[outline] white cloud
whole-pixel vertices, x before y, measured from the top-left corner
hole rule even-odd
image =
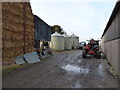
[[[38,15],[41,18],[50,25],[56,25],[56,24],[61,26],[68,34],[72,34],[73,33],[80,37],[80,40],[85,40],[91,38],[89,37],[93,37],[97,39],[101,37],[102,34],[107,22],[112,11],[113,7],[115,3],[97,3],[79,2],[80,3],[72,2],[60,2],[62,3],[56,2],[44,2],[40,3],[33,1],[31,1],[32,7],[34,14]]]
[[[116,2],[118,0],[34,0],[34,2],[48,2],[46,3],[51,2]],[[31,0],[31,1],[32,1],[33,0]]]
[[[29,0],[0,0],[0,2],[29,2]]]

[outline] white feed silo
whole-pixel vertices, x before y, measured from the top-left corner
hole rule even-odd
[[[55,33],[51,35],[51,37],[50,48],[53,50],[58,50],[59,51],[64,50],[64,36],[63,36],[57,32],[55,32]]]
[[[72,49],[71,46],[71,38],[66,34],[63,35],[65,40],[64,44],[66,44],[64,46],[65,50],[71,50]]]
[[[69,37],[71,37],[72,44],[72,48],[76,49],[79,48],[79,37],[74,34],[73,34]]]

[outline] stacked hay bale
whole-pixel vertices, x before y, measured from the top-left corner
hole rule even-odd
[[[3,2],[2,5],[2,23],[3,21],[2,30],[2,38],[3,42],[2,49],[2,58],[3,62],[2,60],[3,65],[14,64],[15,62],[15,57],[22,54],[33,51],[34,49],[34,21],[32,11],[30,5],[30,3],[29,2],[25,3],[19,2]]]
[[[30,52],[34,50],[34,17],[31,10],[30,3],[26,3],[26,36],[25,34],[26,38],[26,42],[25,40],[26,44],[26,50],[25,48],[26,52]]]

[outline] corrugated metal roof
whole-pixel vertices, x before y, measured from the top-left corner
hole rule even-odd
[[[64,37],[70,37],[66,34],[63,34]]]
[[[118,0],[113,11],[111,16],[107,24],[105,29],[101,38],[104,36],[110,26],[114,19],[116,15],[120,9],[120,0]]]
[[[50,36],[57,36],[64,37],[62,35],[57,32],[56,32]]]
[[[70,35],[70,37],[79,37],[74,34],[71,34],[73,35]]]

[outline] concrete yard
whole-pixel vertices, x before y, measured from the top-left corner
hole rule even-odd
[[[38,63],[27,67],[23,69],[18,70],[8,74],[8,75],[3,76],[3,88],[117,88],[118,86],[118,80],[113,77],[109,70],[110,66],[107,64],[107,60],[102,59],[90,58],[82,58],[82,52],[79,50],[73,50],[73,51],[55,52],[53,53],[54,55]]]

